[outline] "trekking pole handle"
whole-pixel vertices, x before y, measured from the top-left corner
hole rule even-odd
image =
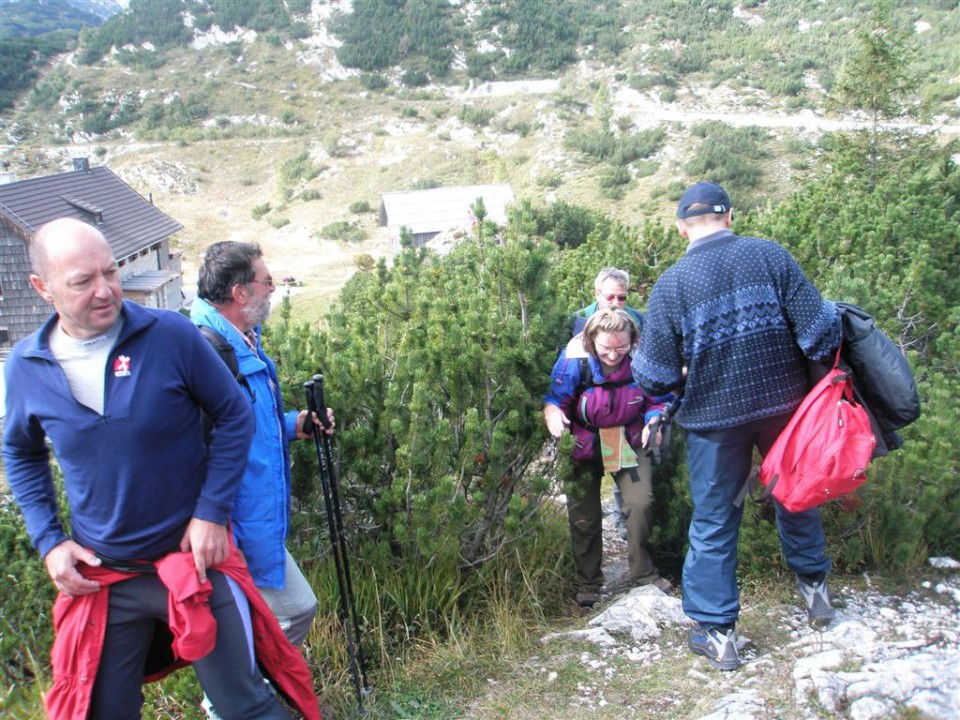
[[[315,406],[313,409],[317,412],[317,416],[323,429],[329,429],[331,425],[327,412],[327,407],[324,394],[323,385],[323,375],[320,373],[314,375],[312,380]]]
[[[314,390],[315,380],[310,380],[302,383],[306,393],[307,403],[307,413],[304,419],[303,428],[304,432],[310,432],[312,433],[316,424],[313,419],[314,414],[317,413]]]

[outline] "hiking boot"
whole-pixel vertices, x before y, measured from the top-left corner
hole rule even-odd
[[[690,630],[688,636],[688,645],[693,653],[704,656],[712,667],[724,671],[732,671],[740,668],[741,662],[738,651],[738,639],[733,628],[725,631],[718,628],[707,628],[700,626]]]
[[[668,579],[658,576],[655,579],[643,582],[632,579],[629,582],[629,588],[654,587],[665,593],[669,593],[673,588],[673,584]]]
[[[576,595],[576,602],[581,607],[590,608],[600,601],[600,595],[597,591],[588,590],[580,592]]]
[[[669,593],[673,588],[672,582],[665,578],[661,577],[658,577],[649,584],[659,589],[664,593]]]
[[[628,539],[628,531],[627,526],[625,520],[622,519],[616,522],[616,531],[617,535],[620,539],[624,541]]]
[[[810,578],[797,575],[797,587],[803,599],[806,609],[809,623],[814,626],[821,626],[829,624],[834,618],[835,612],[831,605],[825,577],[821,577],[818,582]]]

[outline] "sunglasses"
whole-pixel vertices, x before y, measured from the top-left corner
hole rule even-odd
[[[626,301],[628,296],[625,294],[614,294],[608,295],[603,296],[606,302],[612,302],[615,300],[622,302]]]

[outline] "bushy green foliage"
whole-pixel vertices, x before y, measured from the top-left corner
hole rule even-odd
[[[66,74],[61,68],[50,73],[28,93],[28,103],[39,111],[48,111],[53,109],[67,86],[68,79]]]
[[[189,93],[186,98],[174,97],[168,102],[155,101],[143,107],[139,115],[143,119],[145,128],[149,130],[156,129],[174,130],[178,128],[190,128],[210,114],[210,108],[208,102],[203,93]]]
[[[3,47],[3,61],[0,65],[0,111],[10,108],[19,94],[27,90],[39,78],[38,66],[51,56],[65,50],[73,41],[65,32],[38,38],[4,38]],[[48,84],[42,94],[49,95],[54,86]]]
[[[267,202],[254,206],[251,211],[251,217],[255,220],[260,220],[264,216],[270,212],[272,208],[271,203]]]
[[[372,256],[368,253],[361,253],[354,257],[354,264],[357,268],[359,270],[363,272],[371,272],[376,266],[376,262]]]
[[[311,36],[313,31],[311,27],[308,23],[301,21],[294,21],[289,25],[288,32],[291,38],[296,39],[305,39]]]
[[[312,4],[312,0],[285,0],[288,11],[294,15],[307,15],[311,10]]]
[[[498,42],[510,52],[490,54],[486,57],[479,56],[468,57],[468,74],[481,78],[491,70],[501,76],[514,76],[526,74],[532,71],[551,73],[576,60],[578,47],[592,45],[597,54],[609,59],[615,56],[623,47],[622,28],[625,21],[614,4],[600,4],[586,0],[569,0],[560,4],[546,0],[505,0],[507,1],[485,4],[477,23],[479,29],[489,32],[497,31]]]
[[[98,61],[113,47],[119,48],[128,45],[139,46],[147,42],[160,49],[187,45],[192,39],[192,31],[183,24],[184,5],[178,0],[131,0],[129,11],[114,16],[97,29],[84,31],[81,35],[81,52],[78,56],[79,61],[86,64],[92,64]]]
[[[462,105],[459,117],[461,121],[479,128],[486,127],[496,114],[496,111],[490,108],[466,105]]]
[[[320,174],[321,169],[314,165],[308,151],[303,151],[294,157],[281,163],[278,168],[278,176],[282,185],[289,185],[299,181],[308,181],[316,177]]]
[[[429,78],[427,74],[421,70],[415,69],[409,69],[404,72],[401,77],[402,84],[408,87],[423,87],[429,84]]]
[[[283,322],[268,329],[269,351],[278,355],[283,386],[292,390],[318,370],[323,372],[327,401],[337,412],[336,450],[358,608],[379,651],[412,640],[448,637],[483,619],[485,613],[524,598],[556,613],[571,579],[564,526],[552,522],[542,536],[543,498],[550,480],[527,469],[540,453],[543,437],[539,395],[554,357],[542,347],[552,347],[566,320],[545,283],[549,248],[522,235],[496,238],[478,206],[478,234],[441,259],[421,249],[402,250],[391,270],[381,259],[374,271],[357,273],[348,283],[320,331]],[[305,568],[331,617],[320,622],[332,626],[337,590],[322,528],[314,519],[311,533],[297,535],[305,556],[319,559]],[[316,455],[314,447],[294,447],[294,488],[305,509],[316,504]],[[343,639],[338,636],[318,656],[325,677],[344,672]],[[302,406],[302,389],[288,399],[289,406]]]
[[[227,31],[237,28],[249,28],[262,33],[272,30],[279,30],[289,27],[291,20],[281,0],[259,0],[255,2],[235,2],[231,0],[210,0],[205,4],[196,4],[192,10],[195,25],[204,31],[214,24]]]
[[[30,542],[23,519],[8,490],[4,489],[0,499],[0,555],[4,563],[4,592],[0,594],[0,683],[0,712],[5,717],[36,717],[31,710],[42,705],[41,695],[49,672],[49,652],[53,638],[51,611],[56,592],[41,558]],[[69,514],[58,468],[54,466],[53,470],[61,521],[69,533]]]
[[[436,76],[445,76],[449,70],[453,57],[452,46],[454,37],[451,6],[427,0],[386,0],[376,3],[359,3],[353,6],[353,13],[342,15],[332,28],[343,43],[336,51],[338,60],[347,67],[357,68],[368,72],[383,69],[403,63],[423,64],[422,68],[409,68],[421,72],[425,70]]]
[[[166,63],[166,59],[163,54],[146,50],[134,50],[122,49],[117,52],[116,58],[120,63],[131,68],[139,70],[151,70],[160,68]]]
[[[324,226],[318,233],[320,238],[345,242],[359,242],[366,238],[366,234],[362,227],[349,221],[343,220],[330,223]]]
[[[369,212],[373,209],[370,204],[367,200],[359,200],[351,203],[349,207],[350,212],[357,214],[361,214]]]
[[[861,172],[865,163],[864,144],[835,141],[835,149],[819,177],[784,202],[750,216],[745,222],[752,233],[776,238],[794,253],[827,298],[856,303],[876,317],[877,324],[903,348],[914,369],[924,413],[918,421],[902,431],[906,444],[886,457],[873,462],[867,472],[868,480],[852,502],[839,503],[826,514],[837,564],[846,568],[879,567],[905,572],[922,563],[927,553],[955,555],[960,549],[960,487],[957,483],[958,458],[956,434],[950,430],[957,421],[958,360],[957,319],[960,302],[960,276],[955,272],[960,254],[960,171],[950,157],[951,147],[939,148],[913,137],[908,145],[886,147],[886,162],[871,173]]]
[[[360,75],[359,79],[362,86],[369,90],[374,90],[383,89],[389,86],[389,81],[382,75],[375,73],[364,73]]]
[[[759,127],[736,128],[718,121],[708,121],[695,126],[692,130],[694,136],[703,138],[685,169],[691,177],[715,181],[724,186],[731,195],[735,206],[739,208],[749,208],[747,200],[760,183],[763,173],[761,160],[769,154],[764,144],[769,141],[769,132]]]
[[[481,33],[497,33],[497,40],[507,51],[478,52],[473,48],[475,40],[461,30],[457,16],[448,5],[428,0],[391,0],[377,3],[358,3],[334,25],[334,31],[343,44],[337,51],[338,60],[346,66],[372,71],[399,65],[440,78],[449,72],[457,46],[465,53],[468,77],[489,80],[495,77],[526,74],[530,72],[553,72],[577,59],[577,47],[590,47],[595,55],[608,60],[616,56],[628,43],[621,32],[624,21],[618,9],[583,0],[571,0],[561,3],[532,0],[486,3],[475,23]]]
[[[82,128],[86,133],[102,134],[116,128],[130,124],[139,118],[140,101],[136,95],[129,93],[117,98],[105,98],[99,106],[92,107],[84,113]]]
[[[431,178],[419,178],[412,181],[407,185],[410,190],[424,190],[438,188],[442,185],[438,180]]]
[[[546,381],[552,361],[539,348],[551,345],[562,316],[544,294],[547,250],[521,237],[497,244],[482,235],[490,231],[481,220],[481,237],[464,243],[446,258],[437,258],[421,250],[403,250],[393,271],[381,265],[376,274],[356,275],[345,288],[338,306],[328,317],[329,331],[309,341],[308,358],[290,358],[290,362],[323,365],[329,388],[336,388],[340,434],[345,462],[343,476],[360,523],[373,529],[360,542],[369,541],[404,567],[421,567],[437,554],[449,555],[457,565],[476,566],[529,530],[545,487],[540,479],[524,479],[524,469],[539,452],[543,434],[537,389]]]
[[[537,208],[527,199],[522,199],[520,202],[510,207],[508,213],[512,224],[526,232],[552,241],[560,248],[574,248],[584,243],[598,225],[607,225],[607,219],[601,212],[559,201],[547,208]]]
[[[845,109],[863,110],[867,112],[874,123],[912,112],[907,99],[915,96],[916,80],[909,74],[910,48],[907,41],[910,33],[905,27],[895,27],[891,14],[890,4],[885,0],[879,0],[873,3],[873,10],[868,22],[856,32],[856,41],[853,52],[835,88],[834,100]]]
[[[666,132],[661,128],[655,128],[629,135],[617,135],[609,131],[594,132],[583,130],[572,130],[565,140],[565,144],[601,161],[609,162],[616,166],[624,166],[637,160],[649,157],[662,147],[666,138]]]

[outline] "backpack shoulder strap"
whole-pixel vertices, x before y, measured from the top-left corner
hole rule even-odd
[[[248,380],[239,370],[239,366],[235,351],[232,346],[221,333],[205,325],[198,325],[198,328],[203,336],[216,351],[235,379],[245,390],[252,402],[256,402],[256,396]],[[213,425],[209,416],[201,412],[201,425],[206,442],[209,446]]]
[[[222,334],[210,327],[205,325],[198,325],[200,332],[209,343],[217,352],[221,359],[238,381],[242,383],[238,363],[235,352],[229,342],[224,338]]]
[[[253,397],[253,391],[247,378],[239,371],[239,367],[235,352],[231,344],[218,332],[209,326],[201,325],[199,327],[201,333],[217,352],[221,359],[230,371],[239,384]]]
[[[588,358],[585,356],[579,358],[580,381],[577,388],[577,396],[582,395],[583,392],[589,388],[595,385],[592,370],[589,363]]]

